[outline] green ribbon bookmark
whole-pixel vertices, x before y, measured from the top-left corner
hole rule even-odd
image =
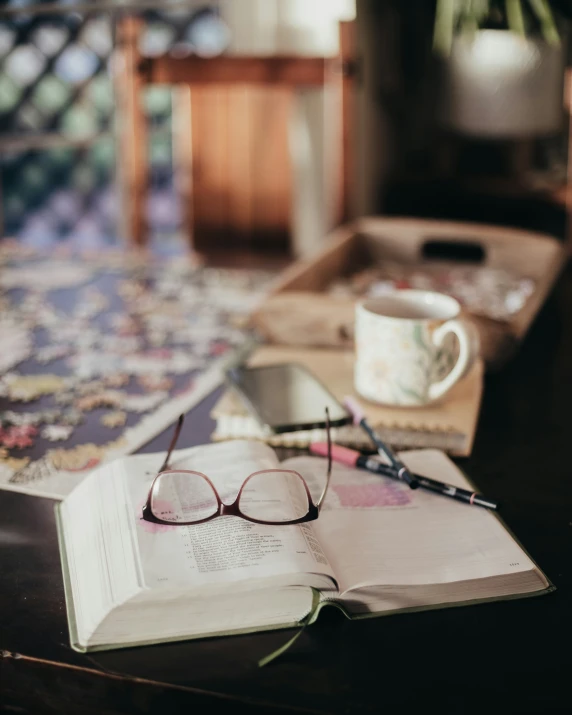
[[[312,604],[309,612],[300,622],[300,627],[297,633],[289,640],[287,642],[271,653],[258,661],[258,666],[263,667],[277,658],[288,650],[293,645],[303,632],[305,630],[306,626],[313,622],[318,613],[320,606],[320,592],[312,587]]]
[[[288,650],[297,640],[304,631],[307,626],[315,622],[321,609],[325,607],[333,607],[339,610],[347,617],[349,617],[344,608],[337,602],[328,600],[320,601],[320,592],[316,589],[312,588],[312,604],[309,612],[300,622],[300,627],[297,633],[283,645],[268,655],[258,661],[259,667],[263,667],[276,659]]]

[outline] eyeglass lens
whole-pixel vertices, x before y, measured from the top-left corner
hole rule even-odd
[[[305,484],[301,476],[293,471],[271,470],[257,473],[249,477],[246,481],[239,500],[239,510],[245,517],[265,522],[286,522],[300,519],[308,513],[310,506]],[[207,480],[199,474],[173,470],[161,474],[155,483],[151,499],[151,511],[156,518],[175,523],[190,523],[203,520],[216,514],[218,510],[218,502],[215,492]]]
[[[218,512],[218,503],[216,495],[212,487],[206,479],[200,475],[174,471],[169,471],[162,474],[155,483],[151,499],[151,511],[154,516],[165,521],[176,523],[199,521],[214,515]]]

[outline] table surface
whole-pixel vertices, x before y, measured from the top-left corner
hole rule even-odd
[[[484,493],[501,500],[504,520],[557,587],[556,592],[542,597],[394,616],[353,623],[336,614],[323,613],[318,623],[306,630],[287,654],[261,670],[256,661],[286,641],[290,630],[87,654],[75,653],[70,647],[52,501],[4,491],[0,493],[0,702],[9,712],[139,713],[170,709],[175,712],[216,707],[216,712],[330,712],[349,713],[431,711],[452,712],[571,712],[572,692],[569,685],[572,633],[572,480],[570,476],[570,444],[572,440],[572,273],[566,272],[538,318],[517,357],[500,373],[488,375],[479,427],[472,457],[458,461]],[[212,395],[191,413],[184,427],[190,444],[207,441],[213,426],[208,414],[218,395]],[[142,451],[158,451],[166,447],[168,435],[163,433]]]

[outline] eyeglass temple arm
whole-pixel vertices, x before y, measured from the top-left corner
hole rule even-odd
[[[324,499],[328,489],[330,481],[332,464],[331,436],[330,431],[330,426],[329,411],[326,407],[326,424],[327,446],[327,456],[328,460],[327,471],[326,483],[316,505],[319,510]]]
[[[184,420],[184,414],[181,414],[178,419],[177,425],[169,446],[167,454],[165,459],[159,470],[160,473],[168,468],[171,455],[175,447],[179,437],[182,427]]]

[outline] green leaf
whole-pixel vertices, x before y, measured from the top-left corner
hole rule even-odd
[[[434,51],[444,56],[450,55],[452,45],[455,20],[455,0],[438,0],[437,4],[433,40],[433,47]]]
[[[553,15],[549,5],[548,0],[528,0],[541,25],[542,32],[545,40],[549,44],[556,46],[560,44],[560,38],[555,24]]]
[[[525,37],[525,29],[524,20],[521,3],[521,0],[505,0],[506,13],[507,17],[507,23],[510,30],[523,37]]]

